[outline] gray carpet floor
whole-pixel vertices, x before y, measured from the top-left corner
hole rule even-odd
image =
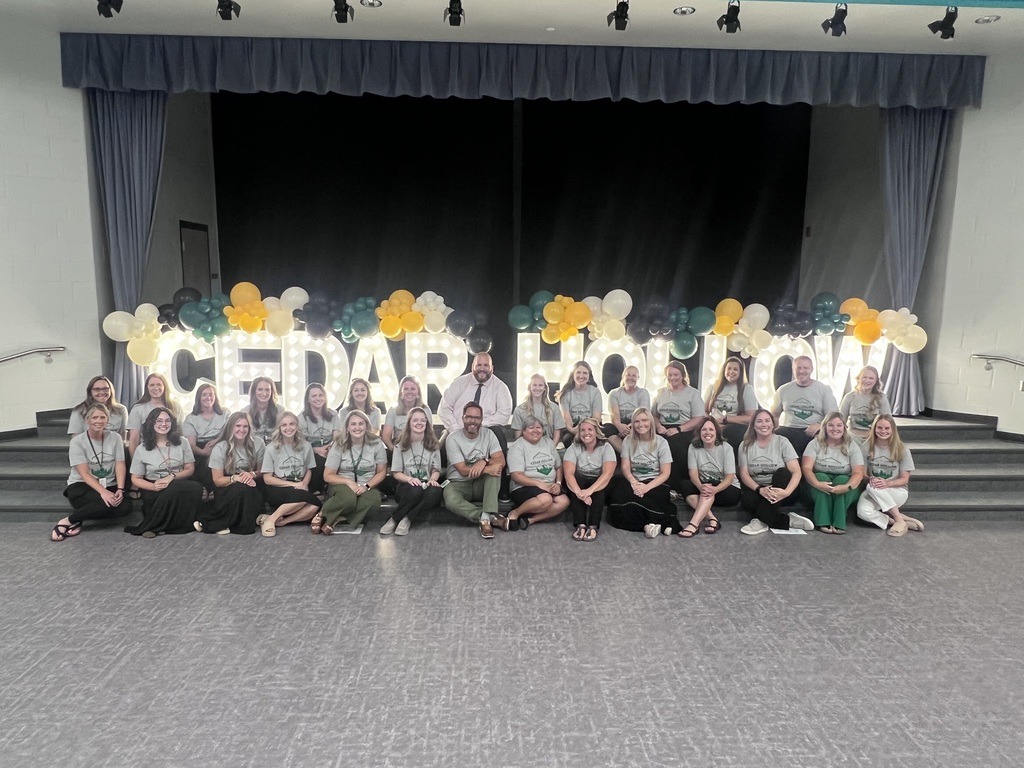
[[[424,766],[772,766],[1020,766],[1024,709],[1024,527],[1018,522],[937,522],[897,540],[856,524],[847,536],[742,536],[732,521],[718,535],[652,540],[606,527],[595,543],[573,543],[567,523],[555,523],[483,541],[473,528],[456,523],[419,525],[405,539],[380,538],[374,525],[360,536],[312,537],[306,527],[282,528],[276,538],[193,535],[143,540],[111,528],[91,528],[64,544],[47,542],[48,524],[26,522],[0,525],[2,575],[0,648],[0,766]]]

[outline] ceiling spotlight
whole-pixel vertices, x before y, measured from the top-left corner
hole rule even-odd
[[[729,0],[726,13],[721,16],[717,21],[718,28],[722,31],[723,27],[727,33],[734,33],[741,30],[741,26],[739,21],[740,5],[739,0]]]
[[[347,23],[350,19],[354,19],[354,9],[344,0],[334,0],[334,8],[332,12],[338,23]]]
[[[986,16],[980,17],[975,20],[975,24],[989,24],[994,23],[1000,20],[1001,16],[997,15],[988,15]]]
[[[231,20],[233,13],[236,18],[239,17],[241,9],[239,3],[232,0],[218,0],[216,12],[222,20]]]
[[[97,8],[98,14],[106,18],[112,18],[113,13],[120,13],[123,4],[123,0],[98,0]]]
[[[616,31],[623,31],[627,28],[629,17],[628,13],[629,7],[627,0],[620,0],[613,11],[608,14],[607,19],[607,25],[610,27],[614,23]]]
[[[382,6],[382,0],[360,0],[360,4],[366,7],[372,7],[376,8]]]
[[[465,19],[465,13],[462,4],[462,0],[450,0],[448,5],[445,9],[443,15],[443,20],[448,22],[449,26],[460,26]]]
[[[673,14],[678,15],[685,16],[694,14],[697,10],[691,6],[681,6],[673,9]]]
[[[832,36],[838,37],[847,32],[845,21],[848,13],[847,3],[837,3],[833,17],[822,22],[822,30],[827,33],[831,30]]]
[[[958,16],[958,8],[955,6],[948,6],[943,20],[932,22],[927,25],[933,34],[940,33],[941,39],[949,39],[954,37],[955,33],[954,24]]]

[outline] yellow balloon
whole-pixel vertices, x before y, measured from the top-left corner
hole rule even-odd
[[[374,310],[375,315],[380,319],[383,319],[387,313],[385,307],[379,307]]]
[[[732,298],[728,298],[720,301],[715,310],[716,316],[729,318],[735,324],[743,317],[743,308],[738,300]],[[718,333],[717,329],[715,332]]]
[[[132,362],[143,367],[149,366],[157,360],[159,351],[158,343],[152,339],[144,338],[136,338],[128,341],[127,346],[127,353]]]
[[[239,327],[243,330],[249,333],[257,333],[262,327],[262,319],[258,317],[245,313],[240,316],[239,323]]]
[[[261,300],[261,293],[257,286],[250,282],[239,282],[231,289],[230,296],[230,301],[233,306],[237,307]]]
[[[882,326],[875,320],[861,320],[854,328],[854,336],[862,345],[870,345],[877,341],[882,335]]]
[[[848,314],[850,317],[849,325],[857,325],[861,320],[866,318],[869,308],[866,302],[859,298],[853,298],[849,298],[842,303],[839,310],[839,314]]]
[[[557,324],[563,321],[565,313],[565,307],[559,302],[553,301],[546,304],[543,310],[543,317],[548,323]]]
[[[716,317],[716,323],[713,329],[713,334],[721,336],[727,336],[733,333],[737,323],[729,316],[721,315]]]
[[[577,329],[585,327],[592,321],[592,312],[589,306],[581,302],[574,302],[566,308],[564,316],[565,321]]]
[[[406,332],[419,332],[423,330],[424,326],[424,318],[423,314],[417,311],[408,311],[401,315],[401,321],[402,329]]]
[[[403,332],[401,319],[393,315],[388,315],[380,319],[380,331],[386,338],[393,339]]]
[[[411,307],[415,300],[414,295],[409,291],[404,289],[400,289],[393,292],[390,297],[390,302],[395,302],[407,307]]]
[[[541,337],[543,341],[549,344],[554,344],[560,340],[560,333],[557,325],[549,324],[541,331]]]

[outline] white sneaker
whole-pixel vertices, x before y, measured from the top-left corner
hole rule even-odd
[[[389,518],[383,526],[381,527],[380,532],[381,535],[389,535],[395,532],[396,528],[396,524],[393,518]]]
[[[811,520],[791,511],[788,515],[790,524],[790,528],[795,529],[810,531],[814,529],[814,525]]]
[[[764,533],[768,531],[769,527],[764,523],[755,517],[750,523],[745,526],[741,527],[740,532],[744,534],[752,535],[756,535]]]
[[[644,532],[646,537],[652,539],[657,537],[661,532],[661,526],[658,524],[647,524],[644,528]]]
[[[396,527],[394,532],[396,536],[402,536],[407,535],[411,527],[411,522],[409,518],[405,517],[400,521]]]
[[[216,535],[228,535],[231,533],[230,529],[223,529],[216,532]]]

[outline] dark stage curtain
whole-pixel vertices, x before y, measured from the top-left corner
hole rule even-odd
[[[980,106],[985,64],[984,56],[722,50],[339,40],[84,34],[61,34],[63,84],[68,87],[121,90],[339,93],[344,95],[425,96],[473,99],[484,97],[587,101],[599,99],[727,104],[731,103],[812,104],[922,108]]]

